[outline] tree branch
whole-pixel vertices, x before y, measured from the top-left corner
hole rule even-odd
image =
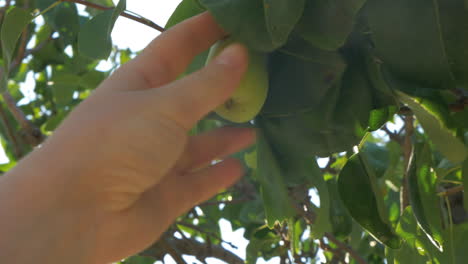
[[[390,131],[386,125],[382,127],[382,130],[387,133],[388,137],[389,135],[390,140],[392,140],[396,142],[401,145],[403,145],[403,138],[397,133],[399,132],[393,131],[395,132]]]
[[[186,227],[199,232],[199,233],[203,233],[216,239],[217,239],[223,243],[227,244],[231,247],[235,249],[237,249],[237,246],[236,246],[230,242],[228,242],[224,240],[219,236],[216,234],[215,233],[204,230],[195,225],[189,223],[181,222],[177,222],[176,225],[178,225]]]
[[[45,138],[45,137],[38,128],[33,125],[26,117],[23,111],[18,107],[16,102],[9,92],[10,91],[6,90],[2,94],[4,100],[9,110],[18,122],[25,133],[25,138],[28,143],[29,144],[34,147],[39,145]],[[3,74],[3,72],[0,73]]]
[[[165,242],[173,248],[182,255],[188,255],[207,258],[212,257],[219,259],[227,263],[234,264],[244,264],[244,260],[239,257],[233,253],[218,245],[209,245],[200,242],[194,239],[178,239],[174,237],[173,238],[171,234],[167,234]],[[168,252],[161,246],[159,241],[152,246],[139,255],[152,257],[159,260],[163,258]]]
[[[27,43],[28,41],[28,37],[29,31],[27,27],[23,32],[21,36],[20,43],[17,49],[17,55],[13,61],[10,66],[11,68],[9,69],[12,69],[19,65],[25,57]]]
[[[165,29],[150,20],[140,16],[133,14],[132,14],[127,10],[120,14],[120,15],[127,18],[148,26],[161,32],[165,31]],[[61,0],[65,2],[70,2],[83,5],[92,8],[100,10],[108,10],[114,8],[112,7],[108,7],[93,3],[83,0]]]
[[[49,41],[54,40],[51,36],[52,36],[53,32],[50,37],[46,40],[40,43],[35,47],[31,49],[25,50],[22,54],[22,59],[19,59],[19,56],[14,60],[10,66],[10,71],[12,71],[20,65],[23,60],[24,59],[28,56],[33,54],[39,51],[46,46],[49,42]]]
[[[167,253],[172,257],[177,264],[187,264],[179,252],[177,252],[175,248],[172,248],[170,244],[165,240],[168,238],[163,237],[159,242],[159,243],[163,249],[164,248]]]
[[[441,192],[437,193],[438,196],[450,196],[450,195],[458,193],[464,191],[464,186],[458,186],[451,188]]]
[[[5,0],[5,5],[1,8],[0,15],[0,22],[2,22],[5,12],[8,10],[11,4],[11,0]]]
[[[332,156],[330,156],[327,165],[322,169],[320,170],[324,173],[327,173],[334,174],[334,175],[339,173],[339,171],[333,168],[332,167],[333,163],[337,162],[336,161],[336,157]]]

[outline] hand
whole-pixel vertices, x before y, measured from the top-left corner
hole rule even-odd
[[[189,137],[188,132],[200,119],[227,99],[239,83],[247,66],[247,53],[242,45],[233,45],[203,69],[181,79],[175,80],[186,68],[194,56],[207,49],[225,34],[209,14],[204,13],[180,24],[160,35],[137,58],[123,66],[108,79],[86,100],[78,107],[41,148],[35,151],[16,167],[0,185],[16,188],[16,195],[25,194],[21,199],[34,203],[24,210],[30,212],[29,218],[35,217],[33,235],[20,228],[18,222],[5,225],[15,236],[28,235],[28,239],[40,239],[46,235],[52,248],[48,251],[42,249],[31,262],[42,263],[40,254],[51,263],[70,263],[70,255],[65,259],[55,258],[51,252],[63,250],[69,252],[68,247],[73,247],[73,254],[80,252],[81,256],[76,258],[88,263],[104,263],[118,260],[142,250],[156,240],[177,217],[198,203],[207,199],[236,181],[244,173],[238,160],[228,159],[211,166],[211,160],[225,157],[253,143],[255,137],[252,128],[223,128],[203,134]]]

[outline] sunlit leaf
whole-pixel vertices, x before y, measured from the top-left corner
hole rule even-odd
[[[78,45],[80,53],[90,58],[97,59],[107,59],[111,53],[112,47],[112,43],[111,34],[115,23],[118,17],[126,8],[126,0],[120,0],[118,5],[113,9],[107,10],[97,15],[83,25],[79,34]]]
[[[22,33],[25,28],[31,21],[33,17],[30,10],[23,9],[14,7],[14,8],[7,12],[4,18],[2,25],[0,34],[2,47],[2,52],[4,63],[4,71],[2,75],[2,79],[0,85],[0,91],[4,91],[6,89],[6,85],[11,63],[15,52],[17,43]]]

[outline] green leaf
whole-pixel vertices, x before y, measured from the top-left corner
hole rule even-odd
[[[244,155],[244,159],[246,164],[248,168],[255,169],[257,169],[257,154],[256,149],[249,153],[245,153]]]
[[[323,233],[331,230],[329,215],[330,205],[328,187],[316,162],[314,145],[309,142],[315,139],[308,136],[308,126],[294,126],[308,121],[305,119],[295,119],[296,123],[289,123],[290,118],[268,118],[264,117],[256,120],[257,124],[262,130],[263,135],[267,138],[270,145],[271,150],[281,174],[282,181],[287,187],[306,186],[314,186],[317,190],[320,196],[320,208],[317,209],[317,218],[314,224],[313,235],[318,238],[323,236]],[[261,158],[259,149],[258,151],[257,160]]]
[[[93,0],[93,3],[99,4],[103,6],[110,7],[114,7],[114,3],[113,0]],[[89,14],[93,16],[97,15],[100,11],[100,10],[90,7],[86,7],[86,9],[85,9]]]
[[[313,49],[287,49],[302,52],[293,52],[289,55],[280,52],[271,54],[270,63],[274,63],[270,71],[271,80],[269,94],[265,105],[261,112],[263,116],[272,120],[283,131],[288,131],[296,139],[301,139],[303,143],[297,144],[298,150],[305,149],[319,156],[328,156],[333,153],[344,151],[359,143],[366,131],[369,118],[369,112],[376,106],[373,97],[371,84],[367,78],[362,59],[351,53],[348,59],[351,63],[340,78],[344,65],[340,56],[333,56],[331,52],[316,52],[317,56],[312,56]],[[305,54],[310,61],[301,60],[292,54]]]
[[[289,115],[318,109],[329,94],[333,86],[340,81],[346,66],[343,60],[339,54],[334,52],[325,52],[313,47],[302,41],[298,40],[293,40],[280,50],[269,55],[269,90],[267,99],[262,111],[263,114],[270,115]]]
[[[82,26],[82,28],[79,34],[78,42],[79,52],[83,55],[93,59],[107,59],[111,53],[112,47],[112,42],[108,26],[113,14],[113,10],[108,10],[97,15]]]
[[[432,244],[441,251],[443,251],[442,224],[440,217],[441,214],[439,197],[437,195],[437,178],[435,174],[432,170],[432,153],[428,143],[426,143],[422,146],[416,145],[411,161],[408,178],[408,186],[410,202],[419,225],[428,237]]]
[[[386,67],[400,78],[407,81],[414,82],[424,87],[439,89],[448,89],[454,87],[453,78],[447,59],[440,29],[438,13],[435,5],[436,1],[416,0],[411,1],[401,0],[368,0],[365,10],[369,24],[371,36],[375,44],[376,55],[380,60],[384,62]]]
[[[73,93],[77,90],[80,83],[81,82],[81,78],[75,75],[71,74],[62,74],[53,77],[52,81],[53,81],[52,89],[55,102],[58,107],[65,107],[69,105],[73,98]]]
[[[445,0],[437,0],[433,2],[437,4],[441,31],[448,63],[450,66],[451,71],[458,85],[462,85],[464,89],[468,89],[468,54],[466,51],[466,47],[468,44],[468,10],[466,7],[465,1],[461,0],[443,1]]]
[[[295,212],[292,206],[292,202],[289,197],[287,188],[284,182],[284,175],[283,175],[278,161],[273,151],[271,143],[264,133],[258,130],[257,150],[258,154],[257,159],[258,167],[257,171],[258,171],[257,177],[260,184],[260,189],[265,209],[266,218],[269,226],[272,227],[278,222],[282,222],[290,217],[294,216]]]
[[[112,47],[112,43],[111,34],[115,23],[120,14],[125,10],[126,0],[120,0],[116,8],[109,10],[107,10],[97,15],[83,25],[78,38],[78,46],[80,54],[93,59],[107,59],[111,53]]]
[[[329,220],[331,224],[334,236],[339,239],[343,239],[347,237],[351,234],[352,230],[353,221],[343,204],[339,197],[339,194],[336,179],[332,179],[327,181],[329,193],[330,200],[329,213]]]
[[[198,1],[199,0],[183,0],[177,7],[167,22],[165,26],[165,30],[187,19],[203,12],[206,10],[203,6],[202,7]]]
[[[128,48],[124,50],[120,50],[119,62],[121,66],[122,65],[126,63],[132,59],[131,54],[132,56],[132,51]]]
[[[374,89],[372,91],[374,95],[374,100],[377,101],[377,106],[370,112],[369,123],[369,131],[375,131],[381,128],[388,121],[392,120],[393,116],[397,113],[399,109],[399,105],[395,95],[393,91],[388,84],[384,77],[382,70],[382,66],[373,55],[370,51],[365,53],[365,59],[366,71],[368,79]]]
[[[403,154],[402,153],[402,148],[400,144],[394,141],[389,141],[385,146],[388,153],[388,164],[382,179],[384,182],[388,181],[397,188],[399,188],[401,184],[402,175],[404,174],[403,161],[401,158]],[[393,189],[393,191],[399,191],[394,189]]]
[[[263,4],[265,13],[266,26],[271,38],[274,45],[276,46],[280,46],[287,42],[289,35],[292,31],[301,17],[303,13],[306,0],[297,0],[293,1],[289,0],[263,0]]]
[[[45,10],[51,6],[55,3],[56,3],[56,0],[37,0],[35,1],[38,9],[42,11]],[[49,10],[49,11],[44,13],[43,16],[45,18],[45,22],[50,25],[53,26],[56,13],[55,14],[54,10]]]
[[[367,0],[335,0],[331,1],[327,0],[307,0],[306,6],[302,17],[297,26],[298,33],[306,40],[315,46],[325,50],[336,50],[344,45],[349,35],[353,30],[357,13]]]
[[[366,142],[364,146],[365,151],[367,155],[367,160],[374,171],[377,178],[379,178],[383,177],[386,171],[389,167],[390,159],[389,154],[390,154],[386,147],[382,147],[374,143],[368,142]]]
[[[453,163],[458,163],[463,161],[468,155],[466,147],[462,141],[456,137],[455,133],[450,130],[447,126],[444,111],[448,111],[442,108],[436,103],[428,99],[412,97],[402,92],[397,92],[398,95],[401,101],[406,104],[411,108],[427,134],[438,150]]]
[[[67,112],[63,111],[60,111],[58,114],[51,117],[47,120],[41,128],[41,130],[47,132],[51,132],[55,130],[60,124],[67,115]]]
[[[397,113],[398,109],[396,106],[391,106],[389,107],[382,108],[378,109],[375,109],[370,112],[368,127],[369,131],[375,131],[380,129],[386,123],[393,118],[393,116]]]
[[[442,261],[439,263],[448,263],[452,264],[465,263],[468,256],[468,253],[466,249],[466,242],[468,238],[468,225],[466,222],[462,224],[455,225],[451,228],[446,229],[446,236],[445,234],[446,239],[453,238],[450,244],[453,248],[447,248],[446,252],[443,256],[439,257]]]
[[[75,4],[71,3],[63,2],[51,11],[49,12],[55,12],[53,23],[54,29],[59,32],[59,33],[64,39],[64,44],[66,45],[70,44],[74,44],[80,30],[79,18],[77,9]]]
[[[406,240],[403,243],[401,248],[397,250],[391,249],[387,250],[386,254],[391,257],[395,261],[390,263],[398,264],[413,263],[433,263],[431,262],[425,262],[430,260],[430,257],[427,251],[427,246],[425,243],[425,237],[421,236],[418,232],[418,227],[413,214],[411,206],[408,206],[403,213],[398,224],[396,229],[398,234]]]
[[[2,52],[4,63],[4,71],[2,75],[2,79],[0,85],[0,91],[4,91],[7,87],[6,86],[11,63],[15,52],[17,43],[23,31],[26,27],[31,21],[33,17],[31,14],[30,10],[22,9],[14,7],[10,11],[6,13],[2,26],[0,34],[2,47]]]
[[[173,13],[166,24],[165,28],[167,29],[189,18],[199,14],[207,9],[201,6],[198,0],[183,0],[178,6]],[[208,50],[196,56],[186,70],[185,75],[189,74],[198,70],[205,66],[209,51]]]
[[[401,243],[400,239],[396,235],[389,224],[387,219],[382,217],[383,211],[379,205],[383,203],[382,198],[378,192],[371,179],[375,177],[373,171],[363,160],[365,158],[363,153],[357,153],[350,158],[338,177],[338,189],[341,199],[352,217],[377,240],[392,248],[399,248]]]
[[[52,28],[47,24],[45,24],[40,27],[40,28],[36,33],[36,40],[35,44],[36,46],[45,41],[49,38],[52,33]]]
[[[263,0],[238,0],[234,1],[230,0],[200,0],[200,3],[209,10],[219,24],[236,39],[244,43],[250,48],[260,51],[272,51],[278,48],[285,43],[275,42],[272,38],[267,27]],[[240,14],[242,14],[242,18],[238,19]]]
[[[266,226],[262,226],[254,231],[253,235],[249,239],[249,243],[246,249],[246,264],[255,264],[258,258],[261,253],[267,254],[276,250],[278,248],[274,245],[280,241],[280,237],[276,235],[273,231]]]
[[[29,64],[32,71],[37,72],[41,72],[48,66],[52,66],[61,64],[65,63],[66,56],[63,52],[63,46],[60,40],[55,40],[47,43],[43,48],[38,51],[34,53],[33,57]]]
[[[106,74],[103,72],[95,70],[91,70],[93,71],[89,71],[85,74],[78,80],[80,81],[79,85],[87,89],[93,90],[94,89],[106,78]]]

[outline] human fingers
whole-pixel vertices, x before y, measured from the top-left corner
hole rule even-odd
[[[209,199],[220,191],[227,188],[236,182],[244,173],[241,163],[232,157],[221,162],[204,169],[198,170],[188,174],[176,174],[170,175],[164,179],[156,186],[145,194],[145,199],[147,204],[153,204],[147,208],[158,208],[165,212],[168,216],[170,221],[179,216],[194,206]]]
[[[132,78],[141,80],[145,83],[140,86],[132,86],[140,89],[155,88],[175,80],[184,71],[195,56],[206,50],[218,40],[227,34],[221,29],[208,12],[206,12],[191,18],[171,28],[159,36],[146,47],[141,54],[125,66],[127,73],[134,74]]]
[[[190,171],[208,166],[210,165],[212,161],[218,158],[221,159],[233,153],[235,153],[251,145],[255,140],[255,130],[251,128],[244,128],[224,127],[222,128],[196,135],[191,137],[184,153],[177,166],[181,171]]]
[[[225,102],[238,86],[247,68],[248,61],[246,48],[239,44],[233,44],[227,48],[204,68],[196,72],[181,79],[164,86],[159,89],[153,89],[145,91],[154,102],[153,104],[157,111],[169,117],[180,125],[188,130],[199,120],[218,106]]]

